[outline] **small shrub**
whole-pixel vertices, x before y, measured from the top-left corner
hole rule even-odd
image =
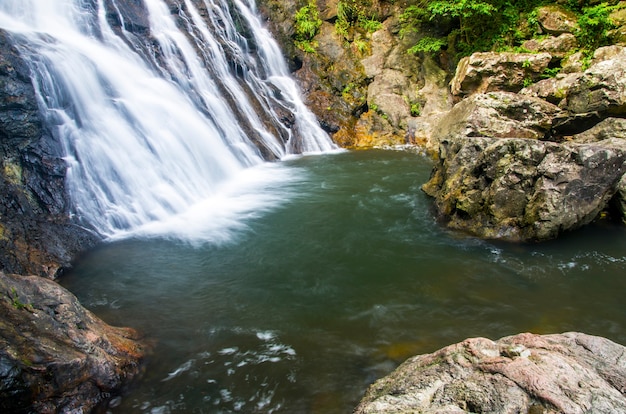
[[[315,45],[313,39],[317,34],[322,24],[316,4],[314,1],[310,1],[309,3],[298,10],[295,15],[295,23],[294,27],[295,31],[295,45],[302,50],[309,53],[315,52]]]
[[[584,8],[578,20],[578,28],[576,36],[582,48],[589,50],[595,49],[608,43],[608,37],[607,32],[614,27],[609,17],[612,12],[616,9],[616,6],[610,6],[606,3],[602,3],[592,7]]]
[[[438,52],[447,45],[447,40],[443,38],[424,37],[415,45],[408,49],[408,53],[417,54],[421,52],[430,53],[434,53]]]

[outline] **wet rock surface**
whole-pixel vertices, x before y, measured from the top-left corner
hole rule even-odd
[[[66,165],[59,145],[46,130],[40,117],[29,70],[23,62],[8,35],[0,31],[0,194],[0,269],[10,273],[33,274],[54,278],[63,269],[71,266],[72,261],[80,252],[96,244],[99,238],[87,230],[72,223],[69,218],[69,209],[65,185]]]
[[[82,307],[74,296],[54,282],[42,277],[9,275],[0,271],[0,308],[3,316],[0,322],[0,411],[7,413],[68,413],[87,412],[118,394],[123,386],[138,374],[145,349],[137,342],[138,334],[131,329],[111,327]]]
[[[626,411],[626,348],[607,339],[580,333],[570,333],[550,335],[537,335],[525,333],[494,341],[484,338],[468,339],[430,354],[410,358],[392,373],[372,385],[355,411],[356,414],[381,413],[522,413],[564,414],[601,413],[616,413]]]

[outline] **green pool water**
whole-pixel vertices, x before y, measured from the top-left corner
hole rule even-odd
[[[596,224],[547,243],[529,245],[489,243],[444,229],[434,219],[431,200],[419,190],[431,172],[430,160],[411,152],[372,150],[296,158],[276,165],[294,179],[262,190],[281,195],[282,201],[261,214],[242,215],[237,226],[218,242],[191,243],[175,238],[129,239],[106,243],[85,255],[61,281],[90,309],[110,324],[135,327],[155,346],[145,363],[145,374],[125,394],[112,401],[111,413],[350,413],[370,383],[388,373],[409,356],[432,351],[468,337],[482,336],[494,339],[521,332],[550,333],[577,331],[600,335],[626,345],[626,229],[608,224]]]

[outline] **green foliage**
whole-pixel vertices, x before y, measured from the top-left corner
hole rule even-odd
[[[420,52],[433,53],[439,52],[443,48],[447,45],[447,39],[443,38],[425,37],[420,39],[417,44],[408,49],[408,52],[414,54],[419,54]]]
[[[518,23],[530,16],[526,27],[536,28],[536,15],[531,14],[535,7],[543,2],[543,0],[512,1],[506,0],[419,0],[417,4],[407,7],[401,15],[400,20],[401,25],[400,34],[404,35],[413,31],[425,30],[436,31],[437,27],[433,22],[447,21],[452,30],[421,41],[410,50],[411,53],[428,52],[432,53],[446,48],[461,56],[468,55],[476,51],[495,50],[507,50],[517,46],[525,35],[519,27]]]
[[[363,39],[355,39],[352,43],[353,48],[361,54],[363,54],[367,53],[370,49],[369,44],[370,43]]]
[[[529,77],[525,77],[523,80],[523,87],[527,87],[533,84],[534,83],[533,79]]]
[[[546,68],[543,72],[541,76],[543,77],[541,78],[553,78],[557,76],[560,72],[562,68],[560,67],[556,67],[554,68]]]
[[[363,2],[355,0],[340,0],[337,5],[337,17],[335,23],[336,33],[346,39],[350,38],[350,29],[361,30],[368,33],[372,33],[382,28],[382,24],[377,17],[368,13],[368,9],[369,5],[367,1]]]
[[[459,20],[459,34],[464,42],[468,45],[473,41],[472,37],[483,30],[488,26],[488,18],[498,10],[492,5],[484,1],[464,0],[456,1],[442,0],[431,1],[427,7],[431,20],[441,17],[447,17],[454,18]]]
[[[417,31],[432,33],[409,49],[409,53],[437,53],[442,50],[448,50],[455,53],[458,57],[468,55],[476,51],[493,51],[509,50],[518,51],[523,41],[538,34],[538,23],[537,8],[552,2],[544,0],[524,0],[520,1],[506,0],[414,0],[412,5],[406,7],[400,17],[400,36]],[[615,1],[607,1],[600,3],[590,1],[568,0],[565,5],[577,15],[579,28],[576,34],[581,50],[590,53],[598,47],[608,44],[609,40],[607,34],[614,26],[610,19],[610,13],[623,6]],[[442,27],[448,27],[447,32],[439,32]]]
[[[19,310],[25,309],[29,310],[31,306],[20,301],[19,297],[15,288],[14,287],[11,289],[11,293],[7,295],[11,301],[13,307],[14,307]]]
[[[359,26],[363,28],[366,32],[371,33],[376,32],[376,31],[381,29],[382,27],[382,23],[374,18],[372,17],[367,17],[363,15],[359,17],[358,22]]]
[[[416,117],[420,115],[421,111],[421,105],[418,103],[414,103],[410,105],[410,110],[411,116]]]
[[[294,27],[295,31],[295,45],[302,50],[308,53],[315,53],[315,44],[312,40],[318,32],[322,24],[316,4],[314,0],[310,0],[309,3],[298,10],[295,15],[295,23]]]
[[[587,7],[582,9],[582,14],[579,16],[578,23],[579,28],[576,34],[579,43],[584,49],[591,50],[595,49],[608,43],[607,31],[615,26],[609,19],[610,14],[615,10],[617,6],[610,6],[606,3],[602,3],[592,7]]]

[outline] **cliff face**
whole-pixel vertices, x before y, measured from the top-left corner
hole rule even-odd
[[[68,212],[68,202],[64,184],[66,167],[59,144],[50,135],[42,122],[28,68],[20,58],[7,33],[0,31],[0,192],[3,196],[0,200],[0,268],[9,273],[32,274],[54,278],[61,269],[69,266],[77,254],[94,245],[99,239],[87,230],[72,224]]]
[[[319,11],[320,26],[317,34],[311,42],[314,52],[304,52],[294,46],[294,37],[297,37],[294,16],[304,2],[295,3],[269,0],[261,0],[259,9],[268,19],[268,23],[290,60],[294,76],[298,79],[307,103],[336,142],[346,147],[367,147],[377,145],[402,144],[408,143],[425,144],[433,121],[437,115],[450,109],[452,102],[447,86],[453,64],[445,52],[435,57],[407,53],[408,48],[416,44],[418,33],[401,34],[400,16],[409,2],[395,2],[379,0],[358,3],[358,11],[353,11],[352,21],[345,29],[339,25],[345,5],[352,3],[333,0],[321,0],[314,3]],[[370,23],[357,23],[359,19]]]

